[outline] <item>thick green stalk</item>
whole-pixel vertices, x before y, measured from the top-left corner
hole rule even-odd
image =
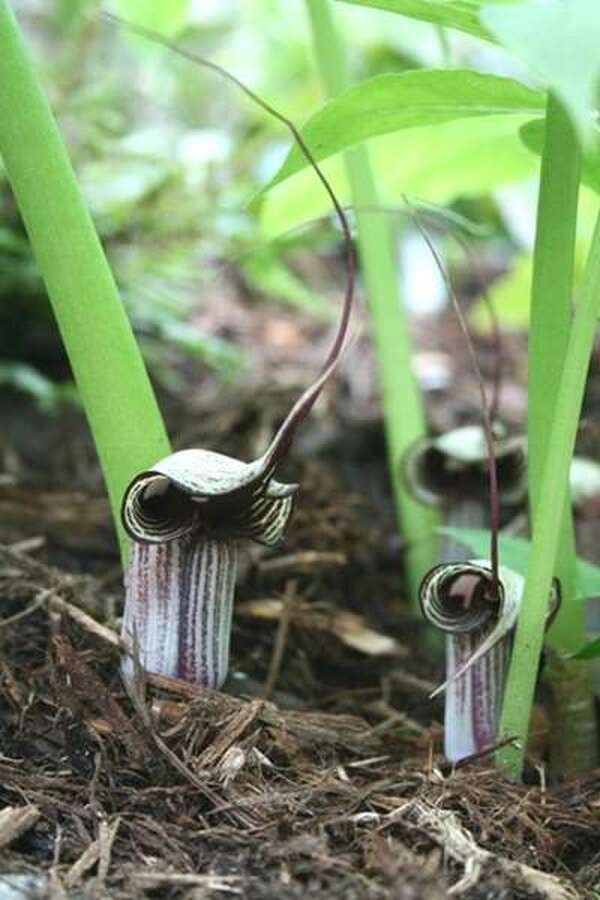
[[[528,465],[529,493],[533,535],[536,530],[548,436],[554,419],[556,400],[561,380],[571,324],[574,258],[581,155],[572,124],[558,101],[550,94],[545,121],[545,141],[542,159],[532,284],[529,348],[528,415]],[[586,663],[571,660],[547,667],[545,676],[554,698],[552,737],[553,768],[559,761],[563,774],[588,770],[594,766],[596,754],[595,716],[591,680],[585,678]],[[574,592],[575,538],[570,504],[565,504],[561,521],[559,547],[554,571],[562,587],[562,605],[547,640],[558,652],[573,652],[584,643],[584,606],[576,600]],[[567,695],[562,689],[567,680],[571,686]],[[565,668],[573,670],[570,677],[566,676]]]
[[[508,774],[517,779],[522,771],[529,720],[544,632],[544,622],[555,563],[561,540],[564,507],[568,500],[568,478],[588,369],[600,307],[600,216],[596,226],[575,313],[569,334],[563,371],[550,428],[546,436],[547,452],[539,487],[539,498],[534,511],[535,527],[522,608],[516,632],[506,689],[500,736],[516,736],[519,746],[509,745],[498,752],[498,761]]]
[[[346,169],[356,216],[360,259],[369,305],[378,368],[391,477],[400,529],[408,547],[406,558],[409,589],[415,601],[421,578],[434,561],[435,547],[434,529],[438,523],[436,514],[409,495],[401,477],[402,459],[405,450],[414,441],[423,436],[425,428],[421,399],[411,368],[411,349],[406,319],[398,293],[398,280],[393,250],[393,237],[388,221],[378,212],[379,200],[366,146],[359,146],[345,153]],[[337,33],[327,0],[307,0],[316,57],[328,93],[333,96],[345,89],[350,82],[342,45]]]
[[[535,510],[539,501],[547,444],[547,436],[553,420],[557,394],[561,379],[571,323],[573,276],[580,166],[580,152],[572,126],[558,102],[550,95],[547,107],[544,150],[542,158],[532,282],[529,345],[528,408],[528,474],[530,507],[532,511],[532,529],[535,530]],[[572,603],[575,553],[573,522],[570,510],[566,505],[561,528],[561,540],[555,573],[560,579],[563,592],[563,605],[551,631],[557,642],[568,644],[563,649],[574,649],[583,643],[583,621],[581,604]]]
[[[126,543],[118,517],[123,490],[135,473],[147,467],[169,453],[168,439],[142,359],[93,224],[83,200],[65,148],[48,103],[34,71],[16,21],[6,0],[0,0],[0,151],[56,317],[98,451],[124,556]]]

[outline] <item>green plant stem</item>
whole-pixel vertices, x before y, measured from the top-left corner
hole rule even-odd
[[[142,359],[93,224],[83,200],[65,148],[48,103],[29,58],[16,21],[6,0],[0,0],[0,152],[35,254],[71,364],[80,395],[92,431],[106,482],[124,558],[127,542],[120,526],[119,511],[123,490],[134,475],[169,453],[169,442]]]
[[[575,314],[569,334],[564,366],[554,410],[554,417],[547,436],[547,451],[539,488],[539,499],[534,510],[535,527],[521,613],[516,632],[506,689],[500,736],[515,736],[520,744],[506,746],[498,752],[499,765],[512,777],[518,778],[522,770],[528,726],[544,632],[544,623],[557,553],[560,545],[564,507],[568,500],[569,469],[575,442],[582,400],[600,306],[600,216],[597,221]]]
[[[573,276],[581,155],[575,132],[567,115],[557,100],[549,94],[545,123],[545,140],[542,159],[533,266],[529,347],[528,411],[528,474],[532,532],[536,533],[548,436],[554,419],[556,402],[562,375],[571,324]],[[547,667],[545,678],[555,698],[551,745],[553,758],[561,761],[562,774],[588,770],[594,765],[596,756],[595,717],[591,680],[582,676],[586,664],[573,660],[562,665]],[[562,591],[562,605],[548,636],[548,643],[557,651],[565,653],[576,651],[585,641],[584,606],[575,599],[574,584],[575,562],[575,537],[570,505],[565,503],[560,524],[560,536],[554,574],[559,578]],[[578,670],[579,676],[568,679],[579,688],[572,696],[572,717],[569,716],[569,704],[558,702],[565,679],[564,666]]]
[[[406,318],[398,294],[398,279],[393,250],[393,235],[388,222],[377,213],[380,203],[366,147],[359,146],[344,153],[345,162],[357,224],[359,253],[368,299],[378,368],[391,478],[400,530],[407,546],[406,564],[408,585],[412,599],[416,600],[421,578],[435,560],[436,539],[433,532],[438,523],[437,514],[409,496],[401,475],[403,454],[409,445],[424,434],[425,426],[421,397],[411,369],[411,350]],[[315,55],[329,95],[334,96],[346,88],[350,82],[342,45],[337,33],[327,0],[306,0],[312,28]]]
[[[572,126],[558,102],[549,96],[545,124],[545,141],[542,159],[533,265],[529,338],[528,413],[528,484],[533,533],[536,527],[536,509],[541,496],[540,492],[547,445],[547,436],[553,421],[557,395],[561,379],[571,323],[573,276],[580,166],[580,152]],[[575,556],[574,530],[570,508],[565,506],[561,527],[561,537],[555,573],[560,578],[564,602],[550,633],[562,649],[574,650],[583,643],[583,626],[582,605],[572,603]]]

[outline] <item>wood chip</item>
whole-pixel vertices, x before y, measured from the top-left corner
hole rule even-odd
[[[333,609],[327,612],[314,609],[310,603],[296,599],[291,608],[286,609],[285,600],[266,598],[237,605],[237,613],[255,618],[279,622],[287,612],[290,624],[306,629],[325,632],[333,635],[344,644],[368,656],[391,655],[405,658],[408,654],[407,649],[390,636],[382,634],[369,627],[362,616],[347,610]]]
[[[3,808],[0,812],[0,849],[8,845],[27,831],[37,822],[41,815],[40,809],[33,805],[18,807],[8,806]]]
[[[555,876],[543,872],[527,865],[493,853],[479,846],[470,832],[463,827],[455,813],[417,801],[407,804],[403,811],[405,815],[409,812],[418,826],[424,829],[431,838],[442,847],[448,858],[464,866],[464,876],[448,890],[448,895],[457,896],[473,888],[479,880],[486,865],[492,864],[499,868],[511,879],[534,891],[547,900],[577,900],[578,894],[569,886]]]

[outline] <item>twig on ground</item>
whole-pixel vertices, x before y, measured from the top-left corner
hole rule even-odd
[[[274,646],[267,677],[263,691],[263,697],[265,700],[270,698],[278,678],[285,649],[293,605],[296,594],[297,584],[295,580],[290,580],[286,585],[283,597],[283,605],[276,634]]]

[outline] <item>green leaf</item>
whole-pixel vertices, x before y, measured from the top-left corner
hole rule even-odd
[[[167,162],[124,155],[117,157],[116,152],[105,159],[92,160],[80,168],[80,180],[83,192],[96,221],[101,220],[103,233],[114,233],[130,221],[134,210],[144,201],[166,184],[173,171]]]
[[[57,384],[49,379],[35,368],[28,364],[16,361],[0,362],[0,385],[8,385],[29,395],[41,409],[47,412],[52,412],[62,400],[76,402],[76,394],[73,383]]]
[[[121,17],[143,27],[157,31],[166,36],[171,36],[181,29],[186,21],[189,0],[168,0],[168,2],[156,2],[156,0],[116,0],[116,11]]]
[[[596,658],[600,656],[600,637],[585,644],[577,653],[573,654],[572,658],[581,660],[592,659]]]
[[[502,328],[508,330],[524,330],[528,328],[530,313],[530,295],[533,266],[533,258],[530,252],[518,256],[507,274],[495,281],[488,292],[488,299],[478,301],[469,312],[469,321],[479,334],[488,334],[492,332],[488,303],[491,304]]]
[[[377,8],[444,27],[451,27],[493,42],[494,38],[488,30],[479,20],[479,14],[483,0],[344,0],[350,4]],[[512,0],[504,0],[505,3]]]
[[[533,267],[533,258],[531,253],[523,253],[514,258],[509,272],[495,281],[488,290],[489,299],[503,328],[521,330],[529,326],[531,282]],[[580,187],[579,196],[573,279],[574,289],[578,289],[581,283],[598,209],[598,196],[586,187]],[[491,330],[488,303],[482,299],[476,302],[469,312],[469,322],[479,334],[489,334]]]
[[[535,76],[547,84],[565,105],[575,124],[583,143],[589,145],[597,132],[594,126],[593,114],[596,106],[600,63],[600,5],[597,0],[550,0],[550,2],[520,4],[510,8],[493,5],[482,8],[481,21],[496,37],[501,44],[521,59]]]
[[[287,266],[277,255],[273,248],[268,245],[255,248],[251,255],[241,264],[244,275],[250,287],[259,292],[311,314],[324,321],[335,321],[338,317],[337,311],[325,301],[308,288]]]
[[[600,145],[596,144],[589,147],[584,154],[581,176],[583,183],[600,195]],[[539,119],[526,123],[520,130],[520,135],[523,142],[528,149],[541,156],[544,144],[545,128],[545,120]]]
[[[423,69],[383,75],[368,79],[346,90],[324,105],[302,128],[302,135],[318,162],[371,138],[403,129],[443,123],[454,120],[511,114],[541,114],[545,104],[545,95],[512,79],[465,70],[431,70]],[[307,160],[298,146],[293,146],[282,166],[265,191],[307,166]]]
[[[377,174],[383,214],[387,209],[405,211],[398,201],[403,191],[437,204],[445,204],[459,196],[478,195],[534,174],[539,162],[523,145],[518,136],[518,128],[530,119],[525,116],[506,115],[466,119],[443,123],[436,128],[434,141],[428,128],[415,128],[374,139],[369,145],[374,170]],[[312,170],[304,170],[261,196],[260,219],[262,233],[268,240],[300,225],[331,213],[331,204]],[[341,202],[345,204],[352,203],[343,167],[343,157],[339,155],[326,161],[323,168]]]
[[[527,573],[531,543],[527,539],[499,535],[499,555],[501,564],[513,569],[525,576]],[[482,529],[443,527],[438,531],[466,545],[475,556],[485,558],[489,557],[490,539],[490,532]],[[600,567],[579,558],[576,560],[575,581],[575,595],[579,600],[600,595]]]

